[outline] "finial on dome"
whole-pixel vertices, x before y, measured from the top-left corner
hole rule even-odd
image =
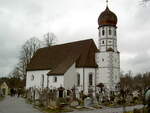
[[[108,0],[106,0],[106,7],[108,7]]]
[[[110,9],[109,11],[108,4],[108,0],[106,0],[106,8],[100,15],[98,19],[98,22],[99,26],[116,26],[117,22],[117,17],[115,13],[113,13]]]

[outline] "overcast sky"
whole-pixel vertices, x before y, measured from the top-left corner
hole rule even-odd
[[[48,32],[53,32],[57,37],[57,43],[63,43],[80,40],[86,39],[93,38],[96,44],[98,43],[98,29],[97,19],[101,12],[105,9],[106,5],[105,0],[0,0],[0,76],[6,76],[14,67],[17,63],[21,46],[25,41],[34,36],[39,37],[40,40],[42,40],[42,35]],[[118,18],[118,48],[121,53],[121,69],[125,71],[131,70],[135,73],[141,72],[150,71],[150,7],[149,3],[144,6],[139,4],[141,4],[140,0],[110,0],[109,4],[109,8],[114,12],[115,12]]]

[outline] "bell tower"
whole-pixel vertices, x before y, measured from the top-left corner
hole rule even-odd
[[[100,51],[97,55],[98,68],[97,79],[97,84],[102,83],[106,86],[108,90],[113,91],[117,90],[116,89],[116,86],[119,81],[120,83],[120,54],[117,48],[117,22],[118,20],[116,14],[111,11],[108,6],[108,0],[107,0],[107,4],[106,8],[100,15],[98,19],[98,23],[99,27],[98,26],[99,33],[99,37],[98,41],[99,51]]]

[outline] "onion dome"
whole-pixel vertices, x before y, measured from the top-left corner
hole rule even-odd
[[[116,26],[117,22],[117,16],[116,16],[114,12],[113,14],[113,12],[109,10],[108,5],[105,10],[106,11],[103,11],[100,15],[98,19],[98,22],[99,26],[109,26],[107,25],[112,26]]]

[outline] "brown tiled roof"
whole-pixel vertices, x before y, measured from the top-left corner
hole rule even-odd
[[[76,67],[92,67],[96,68],[97,66],[95,59],[95,53],[99,51],[98,50],[93,40],[91,39],[87,39],[89,40],[84,40],[75,42],[58,45],[53,46],[39,49],[37,51],[31,60],[30,64],[27,67],[27,71],[40,70],[52,70],[47,74],[52,75],[60,75],[64,74],[73,63],[76,62]]]

